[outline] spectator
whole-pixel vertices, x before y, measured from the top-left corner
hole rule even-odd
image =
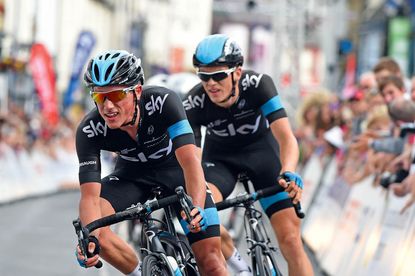
[[[408,145],[404,153],[400,156],[401,166],[405,169],[409,170],[409,175],[400,183],[393,183],[390,187],[395,195],[400,197],[405,195],[410,194],[410,196],[408,200],[404,206],[401,211],[402,213],[415,203],[415,148],[414,144],[406,144]],[[391,116],[396,122],[414,123],[415,119],[415,104],[413,101],[405,99],[396,99],[391,102],[389,106],[389,112]]]
[[[368,107],[367,103],[365,99],[365,96],[362,90],[355,90],[355,92],[352,96],[348,101],[349,103],[349,107],[352,112],[353,116],[351,128],[351,135],[354,136],[361,134],[362,130],[362,126],[361,125],[364,120],[365,120]]]
[[[374,67],[373,69],[378,85],[382,82],[383,79],[391,75],[399,78],[404,82],[405,90],[409,92],[411,87],[411,85],[410,80],[406,79],[400,68],[399,64],[392,58],[390,57],[382,57]]]
[[[411,94],[410,96],[411,100],[415,102],[415,76],[413,76],[411,80]]]

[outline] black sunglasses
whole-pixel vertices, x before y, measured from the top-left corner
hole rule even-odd
[[[198,72],[197,74],[200,79],[205,82],[208,82],[211,78],[215,81],[218,82],[228,77],[230,73],[234,72],[236,68],[234,68],[236,67],[225,70],[218,71],[207,73],[209,72]]]

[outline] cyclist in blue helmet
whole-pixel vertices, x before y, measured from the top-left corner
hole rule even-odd
[[[279,192],[260,201],[265,212],[269,217],[283,254],[288,264],[290,275],[313,275],[312,267],[303,247],[300,234],[300,222],[292,205],[301,199],[303,184],[300,176],[295,172],[299,154],[298,146],[279,95],[271,77],[267,75],[248,70],[241,70],[244,60],[241,49],[234,40],[224,34],[215,34],[206,37],[198,44],[192,59],[201,82],[192,88],[183,102],[198,145],[201,146],[201,126],[206,127],[206,133],[201,157],[206,179],[217,203],[232,193],[239,173],[247,173],[256,190],[276,185],[281,187]],[[240,275],[249,275],[249,268],[234,247],[231,237],[221,225],[222,251],[229,266],[234,268]],[[290,185],[283,179],[289,179]]]
[[[165,192],[173,192],[177,186],[185,186],[187,193],[192,197],[195,207],[190,214],[196,216],[184,230],[195,255],[197,264],[202,275],[227,275],[226,266],[220,247],[219,218],[210,192],[207,187],[203,172],[194,142],[194,137],[179,96],[169,89],[157,86],[149,86],[143,87],[144,75],[140,59],[125,51],[119,50],[113,50],[102,53],[90,60],[84,76],[85,85],[90,88],[90,94],[97,107],[85,116],[78,127],[76,135],[76,146],[79,162],[79,175],[81,196],[79,206],[79,215],[83,225],[99,218],[124,210],[134,204],[146,201],[152,194],[151,189],[155,186],[163,186]],[[139,261],[133,249],[107,227],[93,231],[88,250],[93,253],[96,246],[101,251],[86,261],[79,248],[76,253],[79,264],[84,267],[95,266],[101,257],[125,274],[134,276],[141,275]],[[101,150],[117,153],[118,157],[113,171],[107,176],[101,179],[101,171],[100,154]],[[182,225],[187,225],[183,220]]]

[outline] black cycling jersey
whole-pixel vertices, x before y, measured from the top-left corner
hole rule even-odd
[[[268,75],[249,71],[243,71],[239,85],[239,99],[229,108],[220,107],[210,101],[201,84],[197,85],[191,90],[183,103],[185,107],[190,124],[195,134],[197,146],[200,146],[201,135],[200,130],[201,126],[206,126],[206,134],[202,157],[204,173],[207,181],[215,185],[225,198],[231,193],[235,186],[238,174],[242,172],[247,173],[256,190],[276,185],[281,168],[278,144],[269,128],[269,124],[276,120],[287,116],[272,80]],[[276,212],[293,206],[288,194],[282,188],[274,195],[262,199],[261,204],[269,218]]]
[[[207,127],[205,140],[230,146],[241,146],[246,145],[256,140],[269,130],[269,123],[283,117],[287,116],[285,111],[281,103],[277,90],[270,76],[252,71],[243,71],[239,84],[239,97],[235,103],[229,108],[225,108],[218,106],[211,101],[205,92],[201,83],[195,86],[189,93],[183,102],[191,126],[195,135],[197,145],[200,146],[201,136],[200,128],[203,126]]]
[[[194,144],[194,137],[179,98],[177,94],[163,87],[151,86],[145,86],[139,100],[140,116],[136,141],[131,138],[126,132],[120,129],[109,129],[96,108],[87,114],[78,127],[76,135],[76,145],[79,162],[79,175],[80,183],[93,182],[101,182],[100,150],[104,150],[118,153],[119,157],[116,163],[115,171],[131,178],[139,174],[140,170],[150,167],[167,166],[176,166],[178,162],[175,157],[174,150],[179,147],[186,144]]]

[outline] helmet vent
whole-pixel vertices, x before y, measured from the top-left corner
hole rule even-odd
[[[110,55],[110,53],[107,53],[105,56],[104,60],[107,60]]]
[[[114,66],[114,64],[111,64],[106,71],[105,75],[105,79],[107,79],[112,71],[112,70]]]
[[[120,53],[115,53],[113,56],[113,58],[118,58],[116,57],[120,56]]]
[[[99,79],[99,69],[97,65],[95,63],[94,65],[94,69],[93,67],[95,77],[98,79]]]

